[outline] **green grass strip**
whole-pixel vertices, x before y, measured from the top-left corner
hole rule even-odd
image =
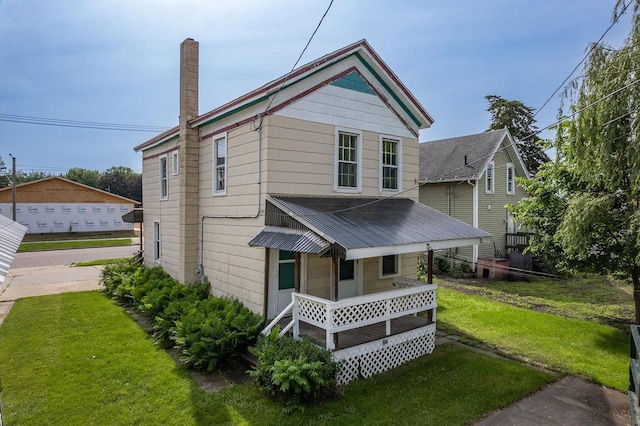
[[[127,246],[132,244],[132,240],[127,238],[122,239],[94,240],[63,241],[23,243],[18,247],[18,252],[68,249],[83,248],[109,247],[120,246]]]
[[[367,380],[356,381],[345,388],[343,398],[307,407],[304,412],[287,415],[282,413],[282,406],[263,396],[254,385],[233,386],[218,392],[203,392],[192,380],[165,352],[153,344],[148,336],[116,305],[99,292],[83,292],[23,299],[16,303],[0,329],[0,375],[2,379],[4,416],[8,425],[90,425],[95,424],[126,425],[341,425],[364,424],[437,424],[458,425],[469,424],[491,411],[505,406],[533,392],[554,379],[552,375],[528,368],[516,362],[483,355],[457,345],[449,344],[437,347],[434,353]]]
[[[490,344],[508,353],[523,356],[530,362],[540,362],[554,369],[585,377],[597,383],[624,391],[628,386],[628,334],[621,330],[601,324],[562,317],[507,305],[489,300],[485,297],[468,295],[450,289],[438,288],[438,308],[437,319],[439,328],[461,333]]]
[[[105,265],[116,264],[122,262],[128,261],[131,257],[125,257],[121,258],[102,259],[86,261],[78,262],[73,266],[77,267],[81,267],[94,266]]]

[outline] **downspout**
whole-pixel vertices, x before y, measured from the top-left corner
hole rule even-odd
[[[200,230],[201,229],[199,245],[200,249],[200,262],[197,269],[197,272],[200,282],[206,282],[207,278],[204,274],[204,269],[203,265],[204,259],[204,223],[205,219],[216,218],[231,218],[235,219],[252,218],[256,218],[260,215],[261,209],[261,154],[262,142],[261,129],[262,125],[260,124],[256,130],[258,133],[257,143],[258,141],[257,158],[257,191],[256,210],[255,214],[243,215],[203,215],[201,218]]]
[[[469,180],[467,180],[467,183],[472,186],[472,226],[478,229],[478,188],[477,183],[473,183]],[[473,244],[472,263],[473,267],[474,273],[477,269],[478,255],[478,244]]]

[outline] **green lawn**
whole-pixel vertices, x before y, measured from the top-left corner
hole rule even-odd
[[[10,425],[86,425],[97,424],[130,425],[183,425],[238,424],[244,425],[323,424],[469,424],[488,412],[506,405],[536,390],[553,379],[552,375],[528,368],[516,362],[486,356],[453,344],[438,346],[433,354],[371,379],[354,382],[344,389],[344,396],[339,399],[309,407],[304,412],[288,416],[282,413],[281,406],[268,400],[252,385],[234,386],[219,392],[209,393],[202,391],[182,368],[177,367],[165,352],[153,344],[149,337],[112,301],[99,292],[83,292],[23,299],[16,303],[0,329],[0,370],[5,421]]]
[[[118,239],[98,240],[57,241],[47,242],[31,242],[23,243],[18,247],[18,252],[67,249],[82,248],[109,247],[120,246],[127,246],[132,245],[132,240],[129,238],[122,238]]]
[[[521,356],[532,362],[538,362],[558,370],[585,377],[597,383],[622,390],[626,390],[628,383],[628,350],[629,340],[627,332],[610,326],[547,314],[492,301],[482,296],[471,295],[440,287],[438,291],[438,307],[437,314],[438,328],[463,334],[496,347],[506,353]]]
[[[131,258],[125,257],[123,258],[118,258],[102,259],[86,261],[78,262],[73,266],[79,267],[94,266],[107,265],[114,264],[127,261]]]

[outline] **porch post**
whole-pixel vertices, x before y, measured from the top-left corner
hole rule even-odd
[[[331,272],[332,278],[331,293],[331,301],[338,301],[338,294],[339,272],[339,258],[335,256],[332,256],[332,263]],[[333,333],[333,347],[330,349],[338,348],[338,333]],[[332,328],[333,324],[332,312],[330,312],[329,321],[328,326]],[[329,344],[327,341],[327,345],[329,348]]]
[[[429,250],[428,251],[428,270],[427,283],[429,284],[433,284],[433,268],[434,264],[433,259],[433,250],[431,249]]]
[[[297,252],[295,252],[295,261],[294,282],[294,288],[295,292],[300,292],[301,284],[301,253]]]

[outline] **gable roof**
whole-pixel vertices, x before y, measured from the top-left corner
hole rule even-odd
[[[257,105],[261,105],[261,111],[235,123],[232,128],[271,114],[283,108],[293,100],[334,82],[354,72],[358,74],[369,87],[398,117],[417,137],[417,131],[430,126],[435,121],[413,95],[366,41],[363,39],[310,62],[232,101],[190,120],[189,125],[193,127],[202,127],[223,119]],[[179,135],[179,127],[177,126],[133,148],[137,153],[173,139]],[[338,65],[331,76],[319,76],[320,72],[338,64],[345,64],[341,69]],[[272,103],[267,111],[263,110],[273,97]],[[348,60],[355,58],[354,64],[347,66]],[[309,84],[303,85],[303,80]],[[365,74],[371,77],[366,79]]]
[[[17,185],[16,186],[20,203],[28,202],[35,203],[53,203],[76,202],[107,202],[104,200],[113,200],[114,203],[140,204],[140,202],[67,179],[57,176],[53,176]],[[74,191],[74,196],[76,199],[79,191],[89,195],[77,201],[69,201],[60,194],[65,191]],[[12,187],[0,188],[0,202],[10,202],[12,197]],[[25,198],[26,192],[31,190],[35,195]]]
[[[419,179],[420,183],[451,182],[477,180],[482,176],[487,165],[499,150],[504,148],[510,157],[521,176],[530,177],[508,130],[505,128],[471,135],[420,143],[419,150]]]
[[[335,255],[349,259],[354,259],[415,252],[477,244],[491,236],[486,232],[411,199],[391,197],[387,198],[359,197],[319,197],[270,195],[268,199],[265,220],[267,227],[251,241],[250,245],[290,250],[294,246],[298,251],[323,255]],[[293,233],[290,229],[297,229],[298,233]]]

